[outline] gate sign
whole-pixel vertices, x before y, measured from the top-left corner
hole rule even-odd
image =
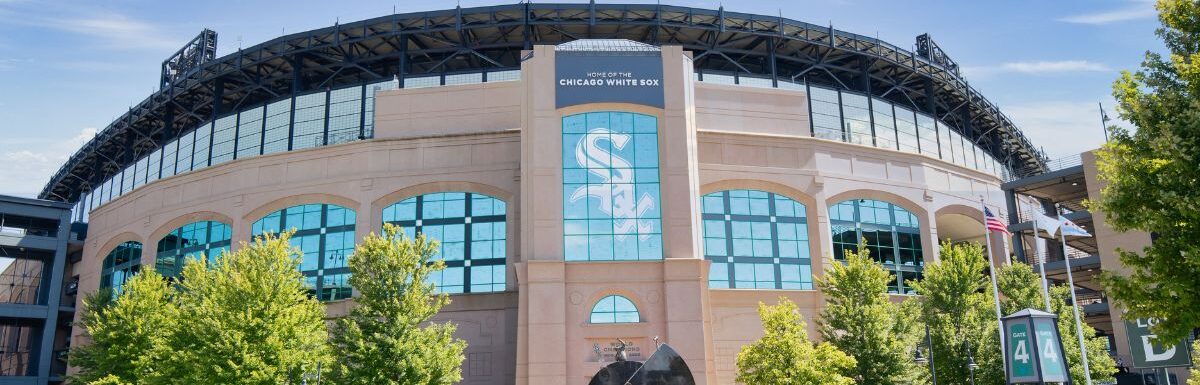
[[[1007,355],[1011,360],[1009,367],[1011,372],[1009,377],[1015,380],[1020,379],[1020,382],[1036,381],[1037,377],[1037,371],[1030,352],[1034,345],[1032,338],[1032,334],[1029,329],[1029,325],[1025,323],[1014,322],[1008,325],[1006,342],[1008,340]]]
[[[1069,377],[1060,339],[1056,325],[1056,315],[1032,309],[1025,309],[1002,319],[1005,335],[1008,384],[1056,382],[1067,382]]]
[[[1164,345],[1161,341],[1157,341],[1157,336],[1150,330],[1150,326],[1156,324],[1158,320],[1141,318],[1134,320],[1124,320],[1134,368],[1142,369],[1174,367],[1186,367],[1191,366],[1191,362],[1186,344],[1184,340],[1172,345]]]

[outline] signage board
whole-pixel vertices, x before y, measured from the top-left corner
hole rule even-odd
[[[575,53],[560,52],[555,57],[556,108],[592,103],[630,103],[659,108],[664,107],[663,78],[663,65],[661,55],[657,52],[635,55],[624,52],[607,55],[602,52]]]
[[[1157,340],[1157,336],[1149,328],[1158,322],[1154,319],[1139,318],[1134,320],[1125,319],[1125,326],[1134,368],[1142,369],[1174,367],[1187,367],[1192,365],[1187,346],[1185,341],[1180,341],[1174,344],[1166,345]]]
[[[1046,383],[1051,382],[1069,382],[1069,375],[1056,322],[1057,318],[1053,314],[1033,309],[1025,309],[1003,319],[1003,328],[1005,336],[1005,357],[1008,361],[1006,367],[1008,384]]]
[[[1038,353],[1043,382],[1067,382],[1069,376],[1056,324],[1056,320],[1051,318],[1033,318],[1033,328],[1039,352]]]
[[[1035,347],[1032,336],[1033,334],[1029,329],[1029,324],[1022,322],[1013,322],[1006,325],[1007,356],[1010,360],[1009,368],[1010,372],[1009,377],[1013,383],[1032,382],[1036,382],[1038,378],[1037,370],[1031,351]]]

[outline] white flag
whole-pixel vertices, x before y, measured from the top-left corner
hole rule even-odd
[[[1059,216],[1060,220],[1060,233],[1065,236],[1072,236],[1091,237],[1091,234],[1081,227],[1069,220],[1064,217]]]
[[[1057,219],[1049,217],[1035,210],[1033,213],[1034,223],[1035,229],[1046,232],[1052,239],[1058,231],[1060,223]]]

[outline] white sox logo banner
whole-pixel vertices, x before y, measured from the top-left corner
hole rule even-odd
[[[600,141],[607,141],[613,149],[621,150],[631,142],[631,135],[613,132],[607,128],[590,129],[575,145],[575,154],[580,166],[603,180],[602,184],[588,184],[576,188],[569,198],[572,203],[591,196],[597,200],[601,212],[612,217],[614,221],[614,237],[619,241],[630,235],[640,234],[640,238],[645,240],[654,229],[653,221],[638,219],[655,207],[655,201],[649,193],[643,193],[637,197],[634,189],[635,177],[631,163],[600,145]]]

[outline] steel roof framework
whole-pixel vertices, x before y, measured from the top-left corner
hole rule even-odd
[[[696,73],[768,76],[775,85],[780,81],[804,81],[868,94],[923,112],[954,125],[963,135],[1021,174],[1043,172],[1045,159],[1001,111],[954,73],[924,57],[873,38],[779,17],[661,5],[551,4],[518,4],[392,15],[280,37],[206,63],[153,94],[118,118],[68,160],[45,186],[40,198],[71,202],[123,168],[199,124],[226,114],[306,92],[385,80],[431,74],[445,74],[520,67],[521,51],[539,44],[556,44],[584,38],[628,39],[655,45],[678,45],[693,52]]]

